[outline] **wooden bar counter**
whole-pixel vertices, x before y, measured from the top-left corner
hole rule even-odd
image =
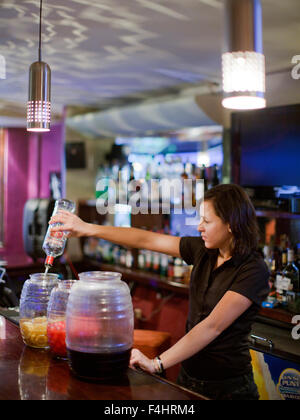
[[[5,339],[0,333],[0,400],[186,400],[205,400],[205,398],[167,381],[157,376],[140,371],[135,371],[129,368],[123,378],[119,376],[113,380],[108,380],[104,382],[92,383],[81,381],[73,376],[66,361],[53,358],[50,351],[34,349],[27,347],[23,343],[18,326],[5,319]]]

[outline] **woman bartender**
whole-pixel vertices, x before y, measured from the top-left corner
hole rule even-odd
[[[178,380],[179,384],[213,399],[258,399],[258,392],[253,377],[248,341],[251,326],[262,302],[267,296],[269,289],[268,284],[269,272],[262,258],[256,251],[258,236],[258,229],[254,207],[242,187],[232,184],[216,186],[206,193],[204,199],[204,215],[198,227],[201,237],[177,237],[149,232],[134,228],[124,228],[94,225],[83,221],[75,215],[62,211],[51,219],[50,223],[61,222],[63,226],[52,228],[56,231],[65,230],[70,232],[69,236],[89,236],[98,237],[127,247],[147,249],[177,257],[181,256],[193,269],[191,276],[189,302],[189,311],[185,335],[174,345],[155,359],[149,359],[135,348],[131,352],[130,367],[139,367],[151,373],[157,373],[181,362],[181,369]]]

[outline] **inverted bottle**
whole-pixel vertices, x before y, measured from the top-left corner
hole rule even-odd
[[[68,231],[54,232],[53,233],[52,229],[57,226],[61,226],[61,223],[56,223],[49,226],[42,247],[47,256],[45,261],[46,273],[52,267],[54,262],[54,258],[62,255],[64,251],[67,239]],[[56,215],[59,211],[64,210],[74,214],[76,206],[74,202],[66,199],[60,199],[55,202],[54,212],[53,210],[52,216]]]

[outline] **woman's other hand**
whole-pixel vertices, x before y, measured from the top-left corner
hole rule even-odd
[[[138,367],[147,372],[151,373],[155,373],[155,366],[152,359],[150,359],[137,349],[132,349],[129,365],[132,369],[136,369]]]
[[[89,236],[89,228],[90,224],[83,221],[76,215],[66,211],[62,210],[50,219],[49,224],[51,225],[57,223],[61,223],[61,225],[52,227],[52,232],[64,231],[68,231],[67,237],[74,237]]]

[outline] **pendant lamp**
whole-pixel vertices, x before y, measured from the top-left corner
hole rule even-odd
[[[222,104],[225,108],[239,110],[264,108],[266,106],[265,93],[265,58],[263,54],[262,37],[262,12],[260,0],[225,0],[225,40],[226,44],[225,51],[222,57],[223,89],[223,99]]]
[[[29,72],[29,91],[27,107],[27,131],[40,132],[45,132],[50,131],[51,111],[51,71],[49,65],[42,61],[41,45],[42,25],[42,0],[40,0],[39,38],[38,61],[31,64]]]

